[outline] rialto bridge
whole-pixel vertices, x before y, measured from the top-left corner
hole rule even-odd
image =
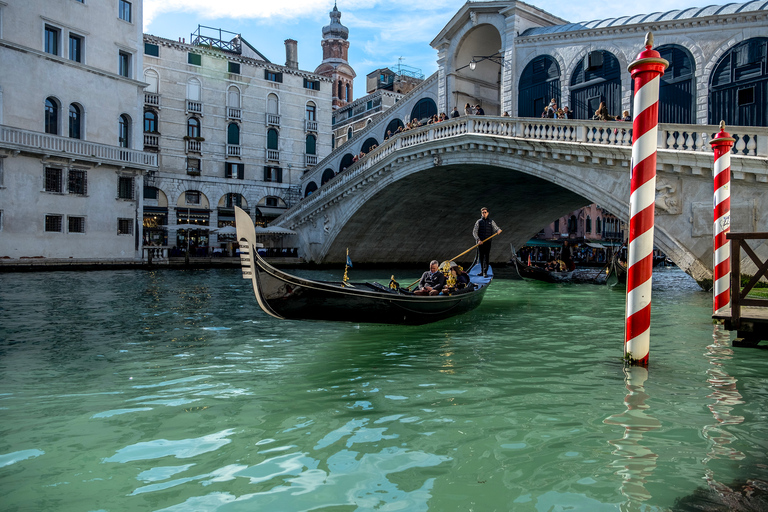
[[[627,222],[629,213],[632,123],[470,116],[409,130],[389,139],[316,190],[276,220],[275,224],[297,231],[296,242],[305,258],[315,262],[343,262],[348,247],[353,261],[371,263],[420,263],[454,256],[474,244],[471,231],[481,206],[487,206],[503,231],[494,243],[491,261],[508,261],[511,245],[519,247],[555,218],[594,202]],[[712,279],[713,155],[708,142],[718,130],[718,126],[659,124],[658,140],[655,244],[697,281]],[[762,127],[726,127],[737,140],[731,158],[731,230],[738,232],[765,230],[768,220],[768,129]]]

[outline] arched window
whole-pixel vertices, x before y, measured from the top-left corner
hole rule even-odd
[[[590,216],[588,214],[586,217],[585,228],[585,232],[589,234],[591,234],[592,230],[592,221]]]
[[[316,155],[316,137],[310,133],[306,138],[306,144],[305,151],[307,155]]]
[[[80,139],[81,137],[82,117],[81,108],[74,104],[69,105],[69,138]]]
[[[371,149],[373,146],[377,146],[378,144],[377,140],[376,139],[371,137],[371,138],[366,139],[366,140],[361,147],[361,151],[364,153],[368,153]]]
[[[390,121],[387,126],[384,133],[385,137],[388,132],[392,134],[395,134],[398,128],[403,127],[405,127],[403,123],[399,118],[395,118]]]
[[[58,135],[58,131],[59,103],[53,98],[50,97],[45,100],[45,117],[44,121],[45,133]]]
[[[419,100],[413,108],[411,114],[411,119],[417,119],[419,120],[424,119],[431,118],[431,116],[437,114],[437,108],[435,102],[430,98],[423,98]]]
[[[334,171],[332,169],[328,168],[329,169],[325,169],[322,175],[321,181],[321,185],[324,184],[333,178],[335,175]]]
[[[318,187],[314,182],[310,182],[306,187],[304,196],[306,197],[310,195],[315,191],[319,188]]]
[[[342,88],[343,86],[340,80],[337,83],[337,98],[342,99],[343,97],[342,92]]]
[[[768,126],[768,37],[755,37],[737,44],[721,57],[710,76],[708,124],[717,124],[723,119],[728,126],[736,125],[743,126]]]
[[[572,75],[570,83],[571,88],[570,109],[574,114],[574,119],[592,119],[601,102],[605,102],[609,115],[616,116],[621,115],[621,70],[618,59],[608,51],[598,50],[588,52],[576,66]]]
[[[187,85],[187,99],[193,101],[201,101],[201,83],[198,79],[194,78],[190,78]]]
[[[574,214],[569,218],[568,223],[568,233],[575,233],[577,230],[577,220]]]
[[[669,66],[660,79],[658,109],[658,122],[663,123],[689,124],[693,123],[695,104],[695,90],[694,81],[695,61],[690,53],[686,48],[676,45],[666,45],[656,48],[662,58],[669,62]]]
[[[129,148],[130,146],[130,131],[131,125],[130,118],[126,114],[122,114],[119,118],[119,125],[118,129],[119,133],[118,142],[120,147]]]
[[[144,71],[144,81],[149,85],[145,88],[145,92],[157,94],[159,91],[159,77],[157,72],[153,70],[149,69]]]
[[[316,107],[314,103],[313,102],[309,102],[306,106],[306,119],[310,121],[316,121]]]
[[[240,108],[240,92],[238,88],[234,86],[229,86],[227,93],[227,105],[232,108]]]
[[[238,123],[229,123],[227,131],[227,144],[232,145],[240,145],[240,131]]]
[[[352,127],[349,127],[347,131],[347,140],[349,140],[351,139],[353,135],[353,131]]]
[[[225,204],[226,208],[232,208],[235,206],[242,207],[243,201],[242,195],[238,193],[227,193],[225,197]]]
[[[335,134],[331,134],[331,148],[332,150],[335,149],[336,145],[336,138]]]
[[[279,100],[276,94],[269,94],[267,98],[267,113],[275,115],[279,115]]]
[[[601,218],[598,216],[596,219],[596,232],[597,234],[601,234],[602,232]]]
[[[561,86],[560,81],[560,70],[556,61],[548,55],[540,55],[526,65],[520,77],[518,91],[518,116],[523,117],[540,117],[545,108],[553,97],[560,107],[560,97]]]
[[[157,129],[158,117],[154,111],[148,110],[144,112],[144,133],[157,133]]]
[[[351,100],[352,95],[351,94],[351,88],[350,84],[347,83],[345,87],[345,101],[350,102]]]
[[[278,132],[275,128],[270,128],[267,132],[267,149],[274,150],[278,150]]]
[[[187,130],[187,136],[190,137],[196,138],[200,137],[201,129],[200,121],[195,117],[191,117],[188,119]]]

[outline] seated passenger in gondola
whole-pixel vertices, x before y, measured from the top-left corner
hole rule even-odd
[[[423,274],[419,282],[419,288],[413,293],[416,295],[438,295],[445,285],[446,283],[446,278],[444,274],[439,271],[439,263],[435,260],[430,261],[430,269]]]
[[[450,276],[447,281],[448,284],[442,290],[441,295],[449,295],[467,292],[475,287],[470,282],[469,275],[453,261],[450,264]]]

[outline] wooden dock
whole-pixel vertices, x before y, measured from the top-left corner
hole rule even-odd
[[[748,244],[748,240],[768,240],[768,233],[764,232],[756,233],[728,233],[726,237],[731,243],[731,301],[729,306],[720,309],[713,314],[713,319],[723,321],[725,329],[737,331],[737,338],[733,341],[734,346],[755,346],[762,340],[768,340],[768,299],[747,298],[749,293],[762,277],[768,277],[768,259],[762,261]],[[758,267],[756,273],[742,289],[741,285],[741,270],[740,266],[742,249]]]

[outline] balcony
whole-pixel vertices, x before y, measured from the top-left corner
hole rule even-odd
[[[203,105],[201,101],[186,100],[187,109],[186,107],[187,113],[191,113],[198,114],[202,115],[203,111]]]
[[[151,148],[155,149],[159,148],[159,135],[148,133],[144,133],[144,148]]]
[[[308,167],[312,167],[316,165],[317,165],[318,159],[317,155],[313,155],[305,154],[305,165]]]
[[[274,162],[279,162],[279,152],[280,151],[276,150],[267,149],[267,155],[266,157],[267,161]]]
[[[233,145],[227,144],[226,149],[226,153],[228,157],[238,157],[238,159],[241,155],[241,146],[239,145]]]
[[[110,145],[87,142],[82,140],[36,132],[0,125],[0,145],[8,149],[29,152],[29,153],[73,159],[103,164],[109,164],[144,169],[157,168],[157,154]]]
[[[266,125],[269,126],[279,126],[280,124],[280,117],[279,115],[267,113],[266,116]]]
[[[186,140],[186,153],[202,153],[202,142],[194,139]]]
[[[228,119],[235,120],[241,120],[242,118],[242,112],[241,108],[227,107],[227,115]]]
[[[313,120],[305,120],[305,128],[307,132],[317,132],[318,130],[318,122]]]
[[[146,92],[144,94],[144,101],[145,105],[151,106],[159,108],[160,106],[160,95],[156,93]]]

